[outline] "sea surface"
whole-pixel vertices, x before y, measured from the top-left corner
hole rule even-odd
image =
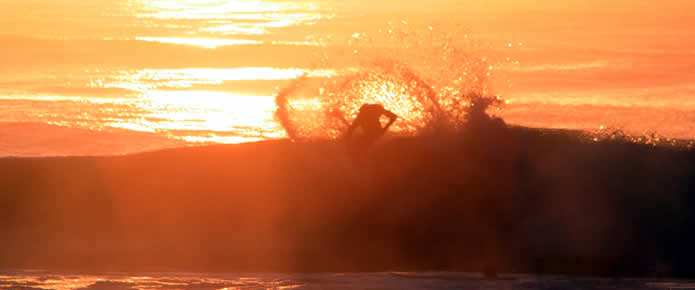
[[[320,82],[302,97],[312,103],[342,93],[331,85],[389,62],[399,63],[439,95],[444,104],[471,90],[504,100],[494,113],[512,125],[619,132],[634,136],[687,139],[695,138],[695,56],[692,37],[691,2],[673,0],[641,5],[616,0],[610,5],[581,1],[558,5],[546,0],[535,4],[497,0],[486,4],[454,4],[437,0],[425,6],[384,1],[367,4],[355,1],[281,1],[161,0],[47,1],[0,1],[0,156],[92,155],[117,154],[209,143],[236,143],[289,137],[276,116],[278,93],[302,76]],[[391,110],[414,110],[419,104],[405,104],[387,97],[403,87],[389,86],[382,77],[373,83],[386,89],[352,92],[371,95],[361,101],[380,101]],[[418,134],[412,130],[401,130],[395,134]],[[354,116],[347,112],[343,118],[348,121]]]
[[[114,273],[98,274],[55,272],[36,270],[26,270],[11,272],[0,272],[0,287],[4,289],[695,289],[695,281],[671,279],[595,278],[597,277],[574,277],[551,275],[532,275],[510,274],[501,275],[497,280],[482,279],[481,275],[473,273],[435,272],[398,272],[350,273],[284,274],[241,273],[186,273],[180,272],[158,273]]]

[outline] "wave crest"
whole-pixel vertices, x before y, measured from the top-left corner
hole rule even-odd
[[[499,98],[485,95],[479,90],[447,90],[437,91],[405,64],[398,61],[376,61],[373,66],[356,73],[327,81],[323,80],[315,80],[305,76],[298,78],[289,86],[280,91],[276,97],[277,108],[275,116],[292,140],[321,139],[335,139],[340,137],[356,116],[361,105],[367,103],[378,103],[399,116],[399,120],[392,127],[391,132],[398,135],[418,135],[434,131],[458,129],[464,123],[466,116],[473,108],[472,104],[485,104],[483,111],[490,106],[501,105]]]

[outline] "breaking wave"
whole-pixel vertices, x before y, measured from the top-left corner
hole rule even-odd
[[[414,136],[426,134],[459,132],[466,123],[467,116],[473,111],[482,111],[489,116],[500,117],[507,100],[496,94],[491,86],[493,76],[498,79],[497,68],[504,65],[511,58],[503,56],[490,57],[490,53],[461,28],[452,33],[439,33],[431,27],[420,30],[405,26],[390,26],[376,34],[356,33],[347,40],[346,48],[354,59],[346,62],[360,64],[346,74],[321,78],[307,75],[297,78],[275,96],[276,109],[275,117],[291,140],[334,139],[340,138],[356,115],[363,103],[378,103],[399,116],[399,120],[391,127],[390,134],[405,136]],[[622,129],[620,125],[602,126],[600,130],[584,129],[583,136],[586,141],[601,142],[622,142],[693,148],[693,140],[684,140],[653,133]],[[333,67],[337,63],[345,62],[345,59],[332,59],[324,56],[323,62],[326,67]]]
[[[296,79],[276,95],[276,118],[291,139],[296,140],[339,138],[355,117],[361,105],[367,103],[378,103],[399,116],[399,121],[393,125],[391,132],[398,135],[418,135],[445,130],[456,130],[463,124],[467,113],[477,99],[486,99],[491,108],[500,109],[503,102],[501,98],[491,94],[487,80],[491,75],[492,68],[486,57],[481,57],[467,48],[469,44],[458,41],[456,35],[439,35],[431,33],[425,36],[421,33],[410,31],[406,33],[392,29],[376,37],[380,45],[376,47],[374,38],[363,34],[355,34],[349,41],[348,47],[354,51],[360,67],[351,74],[322,79],[312,78],[306,75]],[[402,41],[409,45],[396,45]],[[428,37],[428,41],[421,40]]]

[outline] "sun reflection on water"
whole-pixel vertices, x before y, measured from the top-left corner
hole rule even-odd
[[[137,7],[136,17],[144,21],[143,26],[150,27],[152,35],[139,35],[137,39],[157,42],[195,45],[207,48],[214,48],[225,45],[252,44],[257,42],[253,40],[237,39],[226,39],[225,36],[258,36],[270,34],[276,30],[296,26],[308,26],[316,24],[318,21],[331,19],[335,16],[328,10],[319,7],[313,3],[279,2],[252,0],[237,0],[233,1],[211,0],[133,0],[128,2],[128,7]],[[195,34],[199,37],[190,37]]]
[[[178,273],[154,273],[148,276],[139,276],[124,274],[108,274],[104,275],[48,273],[43,271],[25,271],[6,275],[0,275],[0,288],[7,289],[104,289],[182,289],[186,288],[207,289],[292,289],[301,287],[305,284],[284,275],[258,275],[261,277],[245,277],[233,274],[216,275],[208,274]]]
[[[229,132],[237,130],[246,131],[265,131],[272,132],[277,130],[277,125],[272,122],[272,113],[274,108],[272,96],[242,96],[221,92],[197,91],[160,91],[156,90],[148,92],[147,101],[142,103],[146,111],[152,112],[145,117],[158,120],[157,129],[162,130],[191,130]]]
[[[94,84],[99,85],[104,88],[118,88],[141,92],[153,89],[165,88],[176,89],[184,89],[191,88],[198,85],[219,85],[227,81],[283,80],[293,79],[303,75],[328,78],[340,73],[334,70],[311,70],[294,68],[248,67],[246,68],[231,68],[227,69],[209,68],[162,69],[147,69],[132,71],[122,71],[118,73],[117,79],[112,81],[98,80],[99,81],[89,80]]]
[[[234,1],[222,0],[139,0],[137,1],[130,1],[138,3],[136,5],[141,7],[144,12],[139,16],[146,18],[157,18],[168,19],[172,18],[187,19],[226,19],[235,18],[235,14],[242,13],[256,13],[269,12],[292,11],[317,11],[318,7],[312,3],[274,2],[255,0],[236,0]]]
[[[112,86],[139,91],[141,95],[130,103],[145,113],[136,119],[116,120],[106,123],[109,127],[164,134],[168,136],[193,142],[239,143],[263,139],[284,137],[284,133],[281,127],[273,121],[274,101],[273,96],[258,96],[242,95],[218,91],[196,90],[197,85],[219,85],[227,81],[268,80],[276,80],[291,79],[301,75],[308,74],[320,77],[330,77],[336,73],[332,71],[309,71],[300,69],[245,68],[234,69],[185,69],[163,70],[143,70],[132,73],[119,83],[106,84]]]
[[[136,40],[139,40],[151,42],[165,43],[176,44],[183,44],[197,46],[212,49],[216,48],[220,46],[238,45],[251,44],[261,44],[262,42],[253,40],[233,39],[204,38],[194,38],[172,37],[136,37]]]
[[[118,70],[104,71],[85,70],[83,75],[74,74],[65,81],[72,82],[79,92],[75,96],[56,93],[11,93],[0,95],[0,99],[7,109],[0,113],[0,120],[20,119],[29,122],[38,122],[97,131],[120,129],[152,133],[191,142],[237,143],[285,137],[285,133],[281,126],[274,121],[273,114],[275,108],[274,97],[270,95],[273,88],[267,88],[267,94],[233,92],[236,85],[242,87],[248,82],[276,81],[289,80],[304,75],[319,78],[330,78],[341,73],[334,70],[314,70],[295,68],[245,67],[225,69],[209,68]],[[95,96],[104,90],[109,93],[114,88],[122,90],[122,94]],[[84,86],[90,89],[90,95],[79,94]]]

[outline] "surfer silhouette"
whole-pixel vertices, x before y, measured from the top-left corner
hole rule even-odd
[[[346,135],[347,140],[353,145],[364,148],[369,146],[381,137],[396,120],[398,116],[392,112],[387,110],[380,104],[364,104],[361,107],[356,118],[348,129]],[[387,124],[382,127],[380,120],[380,116],[386,116],[389,120]],[[357,128],[362,128],[362,134],[356,138],[352,136]]]

